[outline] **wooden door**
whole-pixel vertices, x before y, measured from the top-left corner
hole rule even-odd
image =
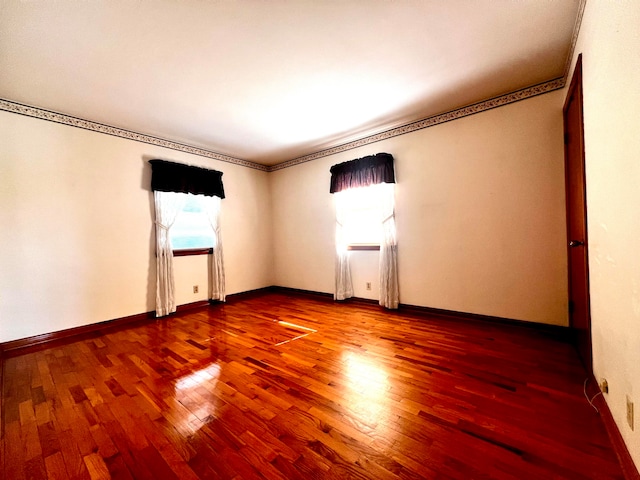
[[[592,354],[589,288],[586,198],[584,144],[582,78],[582,57],[579,56],[563,111],[564,117],[565,152],[566,209],[567,221],[569,289],[569,310],[570,326],[574,329],[578,352],[588,373],[592,373]]]

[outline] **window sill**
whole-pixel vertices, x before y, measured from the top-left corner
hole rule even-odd
[[[380,246],[371,244],[371,245],[360,244],[358,245],[350,245],[346,248],[351,251],[378,251],[380,250]]]
[[[187,249],[173,250],[173,256],[176,257],[185,256],[202,255],[213,254],[213,248],[197,248],[195,249]]]

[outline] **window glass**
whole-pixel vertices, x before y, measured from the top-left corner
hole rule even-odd
[[[174,250],[205,248],[209,248],[213,247],[213,231],[209,222],[204,205],[205,196],[199,195],[184,194],[186,199],[183,209],[178,215],[170,231],[172,246]]]
[[[392,194],[394,185],[384,183],[366,187],[352,188],[339,193],[341,197],[340,201],[344,202],[345,213],[343,229],[345,242],[349,246],[366,245],[379,245],[382,239],[382,224],[381,213],[383,209],[385,195]]]

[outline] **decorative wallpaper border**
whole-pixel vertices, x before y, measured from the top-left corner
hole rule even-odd
[[[564,72],[563,77],[566,83],[569,77],[576,45],[578,40],[587,0],[580,0],[580,4],[578,8],[578,12],[574,26],[570,47],[568,55],[565,64]]]
[[[468,116],[563,88],[566,82],[566,76],[537,85],[434,116],[372,135],[270,166],[262,165],[254,162],[225,155],[209,150],[156,137],[63,114],[21,104],[0,98],[0,110],[71,126],[175,150],[217,160],[266,172],[272,172],[391,138]]]
[[[79,118],[68,115],[21,104],[0,98],[0,110],[71,126],[109,135],[158,146],[238,165],[263,171],[269,171],[268,167],[254,162],[229,156],[205,149],[160,138]]]
[[[268,172],[275,171],[359,147],[440,124],[468,116],[529,98],[563,88],[566,82],[563,77],[497,97],[468,106],[430,117],[408,124],[324,150],[292,159],[269,167]]]
[[[574,26],[569,50],[565,64],[563,76],[543,83],[484,101],[437,115],[350,142],[289,160],[269,167],[268,172],[279,170],[355,148],[443,123],[494,108],[502,106],[559,89],[563,89],[569,77],[573,58],[583,18],[587,0],[580,0],[577,17]]]

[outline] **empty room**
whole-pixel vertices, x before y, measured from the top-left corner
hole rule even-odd
[[[0,479],[640,479],[640,420],[634,417],[640,397],[640,41],[640,2],[604,0],[347,0],[343,1],[2,0],[0,8]]]

